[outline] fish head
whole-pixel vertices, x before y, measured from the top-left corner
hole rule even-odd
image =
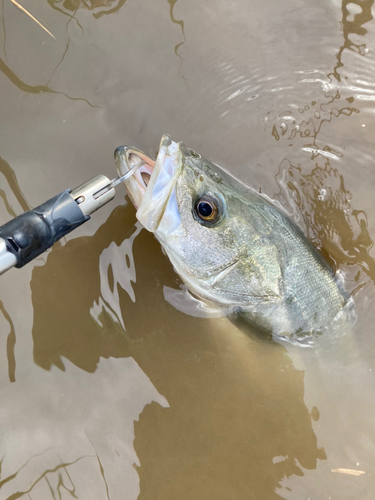
[[[168,135],[163,135],[155,163],[135,148],[119,147],[114,154],[120,176],[138,162],[144,162],[139,170],[125,182],[128,193],[137,210],[136,217],[158,239],[177,272],[193,293],[206,300],[226,306],[230,310],[235,310],[252,301],[271,300],[279,297],[280,271],[275,250],[266,240],[266,235],[272,233],[271,225],[264,219],[261,208],[262,200],[219,167],[188,148],[182,143],[173,142]]]

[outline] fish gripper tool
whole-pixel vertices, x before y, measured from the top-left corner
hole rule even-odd
[[[134,174],[145,162],[141,161],[122,176],[111,180],[103,175],[99,175],[82,184],[73,190],[67,189],[37,207],[18,216],[0,227],[0,275],[12,267],[21,268],[50,248],[54,243],[92,218],[90,215],[105,205],[115,197],[115,187]]]

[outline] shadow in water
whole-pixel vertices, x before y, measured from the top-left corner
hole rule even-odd
[[[141,488],[140,499],[175,499],[280,498],[276,491],[281,478],[295,474],[303,475],[302,468],[314,469],[318,459],[325,459],[325,452],[318,448],[309,413],[304,403],[304,373],[295,369],[284,347],[271,341],[268,337],[243,331],[241,322],[234,325],[225,318],[211,320],[187,316],[173,308],[164,298],[163,286],[177,289],[180,282],[158,243],[151,234],[134,226],[135,214],[132,206],[121,206],[114,211],[104,225],[91,237],[81,237],[69,241],[62,247],[54,247],[43,267],[34,268],[31,283],[34,312],[33,337],[35,363],[48,370],[54,365],[64,370],[64,357],[86,371],[95,371],[100,358],[132,356],[170,404],[168,410],[155,404],[148,405],[136,425],[135,447],[141,465],[138,469]],[[98,311],[92,304],[107,304]],[[115,298],[118,303],[111,303],[109,297]]]

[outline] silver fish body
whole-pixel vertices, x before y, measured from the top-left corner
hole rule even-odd
[[[336,281],[331,269],[314,247],[290,218],[267,200],[232,177],[216,165],[206,160],[180,143],[172,142],[169,136],[163,136],[155,165],[141,152],[131,148],[117,148],[115,155],[119,174],[125,173],[135,161],[144,160],[143,170],[125,183],[131,198],[137,209],[137,218],[159,240],[175,269],[192,293],[228,312],[240,312],[251,322],[268,331],[281,336],[290,336],[319,331],[333,320],[345,303],[345,293]]]

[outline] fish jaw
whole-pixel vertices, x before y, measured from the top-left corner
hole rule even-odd
[[[125,186],[134,205],[137,209],[136,217],[148,231],[156,233],[163,218],[164,233],[165,228],[175,227],[179,222],[178,217],[178,211],[175,199],[175,185],[182,167],[183,159],[178,143],[173,142],[168,135],[164,135],[161,140],[159,152],[155,163],[141,151],[124,145],[116,149],[115,156],[118,171],[121,176],[128,171],[139,161],[145,162],[135,174],[124,182]],[[145,182],[145,174],[150,176]]]
[[[137,210],[141,204],[145,194],[147,187],[155,166],[155,162],[146,155],[140,150],[136,148],[127,146],[121,146],[116,149],[114,153],[117,170],[119,176],[123,176],[125,174],[139,162],[143,162],[142,166],[130,177],[124,181],[124,183],[131,201]]]
[[[156,233],[160,223],[165,214],[166,209],[170,202],[174,198],[175,186],[178,177],[182,167],[182,156],[178,144],[172,141],[166,134],[161,141],[159,152],[156,160],[154,169],[141,204],[138,209],[136,216],[145,228],[151,232]],[[174,206],[169,208],[175,213]],[[167,212],[171,211],[168,208]]]

